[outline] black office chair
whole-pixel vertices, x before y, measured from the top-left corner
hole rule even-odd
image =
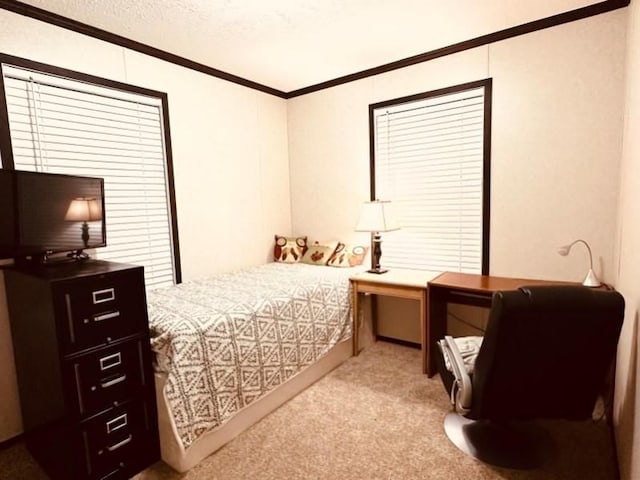
[[[479,337],[474,350],[473,338],[457,339],[447,336],[438,342],[441,352],[439,372],[456,410],[445,417],[445,430],[451,441],[463,451],[487,463],[508,468],[533,468],[541,462],[540,452],[535,443],[535,436],[527,435],[525,420],[548,419],[584,420],[592,417],[595,405],[613,362],[624,314],[624,299],[618,292],[592,289],[580,286],[532,286],[494,294],[489,319],[484,337]]]

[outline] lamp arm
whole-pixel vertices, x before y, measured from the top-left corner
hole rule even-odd
[[[586,241],[581,239],[578,239],[573,242],[569,245],[569,249],[570,248],[577,243],[583,243],[586,247],[588,251],[590,263],[590,269],[593,270],[593,266],[592,253],[590,247]]]
[[[577,239],[570,244],[559,248],[558,253],[563,256],[568,255],[572,246],[578,243],[584,244],[587,249],[589,257],[589,263],[590,267],[586,277],[582,283],[584,286],[591,287],[599,287],[601,283],[593,271],[593,260],[592,253],[591,249],[589,245],[585,240],[581,239]]]

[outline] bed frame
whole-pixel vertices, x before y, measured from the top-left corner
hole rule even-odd
[[[156,394],[158,406],[161,452],[162,460],[179,472],[185,472],[194,466],[260,420],[314,383],[342,363],[352,355],[352,339],[350,337],[336,345],[321,359],[303,370],[273,390],[240,411],[219,427],[203,435],[193,442],[188,448],[184,449],[180,440],[168,409],[164,393],[166,375],[161,373],[155,373]]]

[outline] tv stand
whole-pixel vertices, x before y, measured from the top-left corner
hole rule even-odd
[[[67,257],[73,261],[84,261],[89,259],[90,258],[89,254],[80,249],[81,250],[77,250],[67,253]]]
[[[75,250],[70,252],[65,255],[53,256],[49,253],[42,254],[28,257],[18,257],[14,259],[14,264],[18,267],[52,266],[87,261],[92,257],[81,249],[79,250]]]
[[[160,459],[155,391],[144,284],[143,267],[96,260],[83,262],[68,261],[53,269],[32,261],[27,267],[8,268],[4,274],[25,440],[28,450],[52,480],[127,480]]]

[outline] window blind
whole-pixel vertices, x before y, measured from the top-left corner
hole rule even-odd
[[[95,256],[102,259],[144,265],[147,288],[173,284],[175,278],[170,214],[167,185],[166,162],[161,99],[131,93],[6,65],[2,65],[15,169],[103,177],[105,186],[105,212],[107,235],[107,247],[96,250]]]
[[[373,109],[375,193],[377,198],[392,201],[402,230],[385,233],[383,237],[383,265],[389,267],[458,272],[481,273],[483,249],[483,184],[485,89],[481,87]]]

